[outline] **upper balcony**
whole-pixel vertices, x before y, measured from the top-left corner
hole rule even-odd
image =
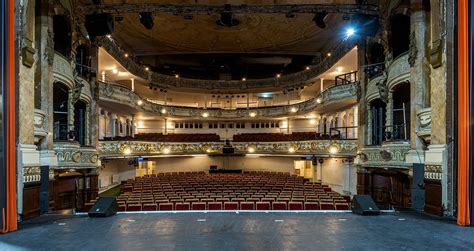
[[[322,113],[343,108],[348,107],[357,103],[357,96],[359,88],[358,82],[346,82],[343,84],[335,85],[327,89],[314,98],[298,103],[287,105],[260,107],[228,109],[210,108],[201,108],[181,106],[174,106],[156,103],[150,100],[141,97],[130,89],[117,84],[107,82],[99,82],[99,94],[101,105],[106,106],[117,106],[126,107],[131,111],[139,111],[154,114],[161,114],[164,116],[189,119],[193,118],[226,119],[254,119],[255,117],[264,118],[278,118],[302,115],[312,112]]]

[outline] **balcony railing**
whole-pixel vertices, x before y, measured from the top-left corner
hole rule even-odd
[[[350,126],[348,127],[338,127],[330,128],[330,135],[331,139],[351,140],[353,140],[357,139],[357,126]]]
[[[356,83],[358,80],[358,76],[357,71],[353,71],[355,72],[351,72],[336,76],[335,79],[335,84],[336,86],[340,85],[351,84]]]
[[[68,126],[67,124],[54,124],[53,131],[53,140],[56,141],[66,141],[69,139]]]
[[[364,72],[367,77],[367,78],[371,79],[382,74],[385,69],[385,63],[378,63],[376,64],[368,65],[364,67]]]

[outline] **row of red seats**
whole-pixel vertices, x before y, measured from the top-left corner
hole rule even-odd
[[[167,134],[165,135],[161,133],[145,133],[141,134],[137,134],[133,137],[130,136],[109,138],[104,138],[104,140],[112,140],[145,141],[168,142],[221,142],[220,137],[216,134]]]

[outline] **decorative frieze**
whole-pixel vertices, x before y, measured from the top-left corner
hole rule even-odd
[[[41,179],[41,172],[40,167],[34,166],[36,167],[24,167],[23,170],[23,181],[24,183],[39,182]]]
[[[162,142],[127,141],[104,141],[99,143],[98,150],[100,155],[112,156],[117,155],[121,156],[130,154],[137,155],[168,154],[217,154],[221,153],[225,143],[221,142],[190,143]],[[322,154],[329,154],[329,147],[337,145],[338,151],[335,155],[354,155],[357,151],[357,142],[348,140],[339,140],[335,141],[327,140],[315,140],[311,141],[279,142],[236,142],[232,144],[235,149],[236,153],[247,153],[250,147],[254,153],[283,154],[287,154],[291,148],[293,153]]]
[[[57,157],[58,164],[57,168],[96,168],[99,164],[97,151],[95,148],[87,147],[81,147],[78,143],[74,142],[55,142],[54,149],[56,153]]]
[[[124,87],[115,84],[99,82],[99,96],[101,101],[105,101],[117,103],[133,107],[147,112],[159,114],[162,109],[166,109],[167,115],[172,117],[195,118],[199,118],[205,111],[210,118],[234,119],[250,117],[250,111],[256,113],[260,117],[282,117],[296,115],[291,112],[291,108],[296,108],[299,114],[303,114],[323,109],[331,104],[341,102],[356,104],[357,100],[357,96],[359,92],[359,83],[334,86],[326,90],[318,96],[309,100],[296,104],[281,106],[258,108],[253,108],[249,111],[247,108],[237,109],[208,109],[165,105],[153,103],[152,101],[143,99],[134,92]],[[139,100],[143,101],[139,106],[138,102]]]
[[[425,165],[424,172],[424,178],[427,179],[433,180],[437,180],[441,181],[442,177],[442,166],[440,165]]]
[[[384,144],[378,147],[371,147],[363,148],[358,154],[358,164],[362,166],[379,167],[408,167],[412,165],[406,163],[406,156],[410,149],[410,145],[407,143],[401,143],[397,144],[393,143],[391,144]]]

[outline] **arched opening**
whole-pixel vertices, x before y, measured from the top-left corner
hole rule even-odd
[[[392,134],[393,140],[410,140],[410,82],[405,82],[398,85],[394,88],[393,95],[393,111]]]
[[[68,18],[64,16],[57,15],[53,17],[54,44],[54,47],[55,51],[63,55],[64,56],[68,57],[70,56],[71,48],[71,33],[70,24]]]
[[[59,141],[68,140],[68,94],[69,88],[65,85],[59,82],[55,82],[53,89],[53,141]]]
[[[408,15],[400,14],[395,14],[391,19],[391,35],[390,44],[393,54],[393,58],[395,58],[409,50],[410,42],[410,18]]]
[[[371,132],[372,140],[371,145],[381,145],[384,139],[385,133],[386,108],[386,103],[384,102],[380,99],[376,99],[372,101],[371,100],[370,104],[371,124]]]
[[[81,144],[79,145],[85,145],[86,143],[86,113],[87,105],[84,101],[80,100],[74,104],[74,132],[75,140]]]

